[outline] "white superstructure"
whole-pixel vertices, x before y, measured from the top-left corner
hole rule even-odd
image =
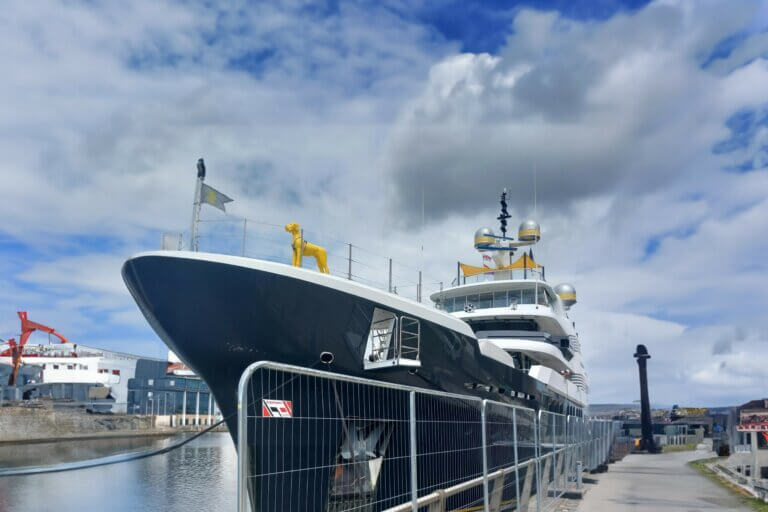
[[[562,398],[578,407],[584,407],[587,401],[588,383],[575,324],[570,318],[562,300],[548,283],[540,279],[521,278],[512,280],[506,270],[497,275],[493,271],[482,275],[489,280],[456,286],[434,294],[430,297],[438,307],[469,324],[481,345],[488,343],[502,350],[511,357],[516,368],[524,370],[531,376],[544,383]],[[485,354],[492,358],[491,351],[484,350]]]
[[[436,307],[469,324],[477,338],[484,355],[524,371],[544,384],[556,397],[556,401],[567,405],[563,413],[573,414],[587,406],[588,380],[581,353],[581,345],[575,323],[569,316],[569,310],[576,302],[576,291],[571,285],[563,284],[553,288],[545,279],[545,269],[534,260],[532,251],[524,253],[513,262],[512,255],[518,248],[538,242],[540,238],[539,225],[529,219],[520,225],[517,240],[496,235],[488,228],[479,229],[475,234],[475,246],[484,256],[484,266],[459,265],[464,275],[458,275],[453,286],[430,296]],[[498,219],[507,219],[505,197],[502,195],[502,214]],[[506,222],[502,221],[502,229],[506,232]]]

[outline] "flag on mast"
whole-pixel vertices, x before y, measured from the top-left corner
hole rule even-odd
[[[225,204],[234,201],[231,198],[204,183],[202,185],[200,196],[200,202],[209,204],[221,210],[226,212],[225,208]]]

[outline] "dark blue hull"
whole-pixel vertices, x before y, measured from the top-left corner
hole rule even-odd
[[[236,409],[238,381],[245,368],[253,362],[266,360],[417,387],[480,397],[535,408],[555,409],[559,406],[542,384],[524,373],[482,356],[475,338],[421,318],[421,367],[414,371],[403,368],[370,371],[363,370],[363,358],[374,308],[393,309],[357,295],[312,282],[229,262],[209,261],[199,256],[189,258],[159,254],[150,254],[131,259],[123,266],[123,278],[144,315],[162,340],[209,385],[226,420],[233,438],[237,439]],[[332,475],[330,470],[316,478],[310,486],[296,475],[283,477],[279,488],[291,489],[283,510],[306,510],[306,503],[326,511]],[[316,461],[321,467],[333,467],[343,432],[328,432],[327,442],[304,444],[294,438],[278,449]],[[285,464],[294,464],[295,460],[263,459],[254,452],[254,473],[270,475]],[[386,457],[380,481],[386,486],[387,475],[403,474],[402,460],[390,452]],[[481,462],[478,454],[467,453],[461,472],[474,471]],[[422,446],[430,446],[450,437],[420,432],[425,437]],[[273,428],[277,423],[258,423],[248,435],[257,444],[261,428]],[[405,431],[392,427],[390,444],[402,441]],[[439,461],[444,467],[441,478],[450,481],[456,468]],[[335,357],[331,365],[321,364],[319,355],[330,351]],[[360,411],[334,409],[325,412],[351,416],[360,415]],[[399,494],[397,489],[379,488],[379,498]],[[352,407],[353,400],[340,396],[343,407]],[[269,508],[258,500],[253,503],[255,511]],[[453,439],[472,437],[466,432],[457,432]],[[412,311],[396,311],[397,315],[418,316]],[[265,499],[262,490],[250,494]],[[278,485],[275,481],[253,485]],[[324,403],[333,403],[328,395]]]

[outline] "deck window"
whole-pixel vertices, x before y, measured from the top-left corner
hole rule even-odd
[[[476,309],[481,309],[507,307],[513,305],[531,305],[536,304],[550,306],[556,302],[556,300],[550,291],[543,286],[533,287],[475,295],[453,297],[445,298],[435,306],[447,312],[464,311],[465,307],[470,304]],[[537,294],[538,290],[538,301],[536,300]]]
[[[502,320],[473,320],[468,322],[474,332],[485,331],[529,331],[533,332],[538,331],[538,325],[534,320],[528,319],[504,319]]]

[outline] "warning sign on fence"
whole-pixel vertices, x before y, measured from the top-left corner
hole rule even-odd
[[[279,417],[288,418],[292,417],[292,402],[287,400],[278,400],[262,399],[262,417]]]

